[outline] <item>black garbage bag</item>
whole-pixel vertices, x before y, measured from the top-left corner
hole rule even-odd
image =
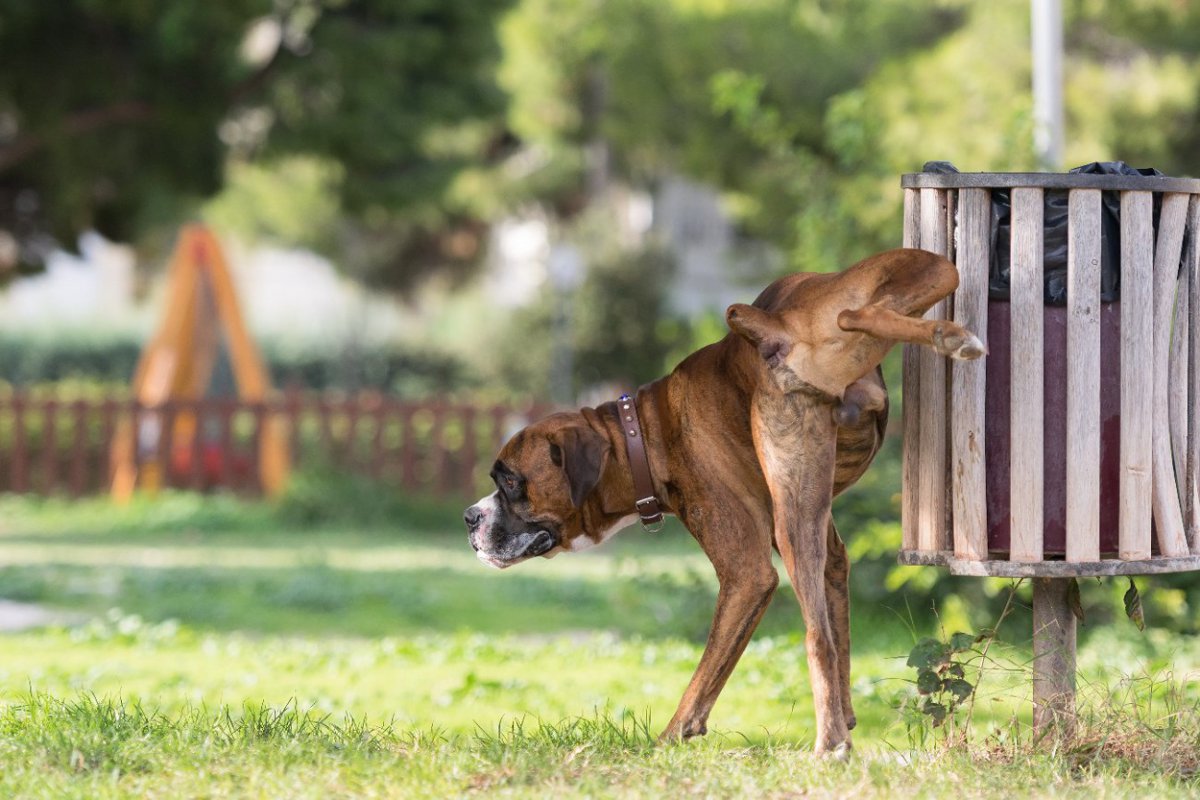
[[[1048,305],[1065,306],[1067,298],[1068,218],[1068,190],[1046,190],[1044,194],[1043,238],[1045,287],[1044,302]],[[989,295],[991,299],[1008,300],[1010,279],[1011,211],[1010,191],[1006,189],[992,190],[991,256],[990,262]],[[1105,190],[1102,194],[1101,232],[1101,302],[1113,302],[1120,298],[1120,192]],[[1093,162],[1073,169],[1070,173],[1085,174],[1144,176],[1162,176],[1157,169],[1136,169],[1122,162]],[[927,162],[923,172],[951,173],[959,171],[949,162]],[[1161,202],[1157,193],[1154,198],[1153,223],[1156,230]]]

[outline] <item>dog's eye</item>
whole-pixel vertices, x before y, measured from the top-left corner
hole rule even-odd
[[[511,477],[505,477],[503,480],[504,486],[507,490],[512,491],[517,488],[517,482],[515,478]]]

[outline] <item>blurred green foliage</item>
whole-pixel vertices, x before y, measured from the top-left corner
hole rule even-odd
[[[682,173],[717,187],[741,230],[782,250],[781,270],[834,270],[899,243],[901,200],[897,178],[932,159],[951,160],[965,170],[1017,171],[1037,168],[1032,143],[1028,4],[1025,0],[789,3],[772,0],[734,3],[717,0],[622,0],[598,4],[559,0],[523,0],[501,23],[504,56],[498,80],[509,95],[508,126],[522,145],[502,190],[512,207],[535,200],[557,215],[560,237],[581,241],[612,291],[586,285],[570,306],[579,358],[574,379],[577,389],[614,380],[636,385],[668,371],[687,353],[725,334],[718,313],[702,319],[672,319],[666,302],[653,298],[668,274],[665,265],[641,270],[647,282],[635,300],[619,272],[634,273],[649,254],[620,251],[588,232],[598,214],[588,181],[597,164],[596,144],[604,142],[610,179],[652,191],[663,178]],[[1200,169],[1200,150],[1187,144],[1195,135],[1200,83],[1200,31],[1193,11],[1157,0],[1110,0],[1066,3],[1068,147],[1062,167],[1115,157],[1181,175]],[[501,358],[488,358],[489,385],[545,392],[560,300],[549,290],[498,336]],[[600,318],[609,326],[610,340],[630,335],[623,368],[587,326]],[[656,314],[655,326],[638,319],[633,307]],[[1196,31],[1191,40],[1166,29]]]
[[[557,338],[566,335],[573,354],[571,379],[575,392],[598,386],[635,387],[660,377],[673,366],[668,360],[683,347],[690,347],[693,338],[690,321],[670,314],[667,309],[669,280],[674,272],[674,262],[664,251],[651,248],[626,252],[612,251],[591,263],[581,288],[564,297],[547,288],[541,300],[526,313],[515,315],[508,330],[497,341],[492,363],[496,380],[506,384],[514,394],[549,395],[549,368],[552,349]],[[571,321],[565,331],[560,331],[556,322],[565,313]]]
[[[276,387],[283,388],[294,385],[313,390],[377,388],[402,397],[421,397],[458,392],[471,388],[474,382],[462,361],[449,353],[393,343],[355,343],[339,349],[297,348],[285,343],[267,342],[261,351]],[[55,384],[70,396],[87,385],[115,392],[128,391],[143,345],[140,341],[116,336],[17,336],[0,337],[0,385],[23,387]]]
[[[1028,4],[1025,0],[978,2],[967,0],[788,2],[778,1],[621,0],[599,6],[560,0],[526,0],[505,20],[502,83],[511,94],[510,125],[522,140],[538,144],[548,170],[562,176],[583,169],[588,138],[600,134],[610,143],[618,176],[643,186],[675,171],[718,185],[746,231],[785,248],[791,269],[834,270],[899,241],[899,175],[934,159],[953,161],[968,171],[1033,169]],[[1200,170],[1196,122],[1200,97],[1200,16],[1190,4],[1153,0],[1093,0],[1066,3],[1067,149],[1064,166],[1115,158],[1181,175]],[[587,95],[599,76],[604,88],[602,117],[589,119]]]
[[[71,247],[80,231],[93,227],[112,239],[130,241],[192,214],[197,200],[221,188],[228,157],[268,164],[306,156],[328,165],[328,189],[344,211],[342,222],[376,245],[342,261],[359,276],[383,282],[417,275],[438,230],[451,226],[464,210],[447,192],[454,178],[467,164],[484,163],[503,137],[503,99],[488,69],[499,55],[494,22],[510,0],[229,0],[218,3],[69,0],[50,3],[0,2],[0,46],[7,64],[0,77],[0,225],[21,247],[20,261],[31,267],[47,254],[46,234]],[[17,265],[10,260],[0,270],[1,280]]]
[[[682,174],[718,187],[745,232],[783,248],[790,268],[838,268],[898,240],[898,176],[930,159],[948,159],[971,171],[1032,168],[1028,12],[1026,0],[741,0],[506,0],[425,2],[421,0],[246,0],[217,4],[72,1],[52,4],[0,1],[0,42],[10,64],[0,79],[0,226],[28,245],[31,260],[44,251],[47,230],[67,245],[85,227],[152,244],[223,185],[229,191],[204,213],[225,228],[324,249],[352,275],[401,290],[432,270],[461,278],[482,255],[487,222],[533,203],[568,222],[593,199],[588,176],[607,171],[611,179],[651,190],[664,176]],[[1072,0],[1066,3],[1068,165],[1113,157],[1183,175],[1200,167],[1200,15],[1192,5],[1168,0]]]
[[[381,482],[331,466],[303,470],[292,475],[284,492],[276,502],[274,512],[283,527],[311,527],[335,525],[349,525],[384,528],[402,519],[406,527],[419,530],[438,530],[458,521],[461,516],[460,502],[405,494]]]

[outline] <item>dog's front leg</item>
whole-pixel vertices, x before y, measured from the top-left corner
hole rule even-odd
[[[826,589],[826,571],[836,448],[836,433],[831,406],[802,396],[764,393],[757,397],[752,416],[755,444],[771,492],[774,521],[774,539],[801,606],[806,626],[806,648],[817,723],[816,753],[843,754],[850,746],[847,712],[849,701],[842,695],[849,680],[844,680],[839,662],[839,637],[835,636]],[[838,624],[847,624],[848,616],[839,613]],[[848,629],[845,636],[848,662]]]
[[[721,691],[737,663],[774,594],[779,578],[771,560],[771,528],[765,496],[752,510],[748,498],[736,496],[715,487],[705,494],[705,502],[689,507],[681,517],[713,564],[720,583],[715,614],[702,657],[673,717],[659,738],[660,742],[682,739],[706,733],[707,718]]]

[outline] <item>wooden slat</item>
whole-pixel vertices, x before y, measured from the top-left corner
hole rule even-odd
[[[1010,413],[1010,561],[1035,562],[1042,560],[1044,516],[1043,501],[1043,351],[1044,347],[1043,288],[1043,192],[1039,189],[1016,188],[1012,192],[1012,227],[1010,285],[1011,340]]]
[[[921,230],[920,226],[921,214],[921,198],[919,190],[912,189],[904,191],[903,206],[904,220],[902,246],[906,248],[919,248],[921,241]]]
[[[919,366],[919,348],[914,345],[905,345],[903,349],[902,421],[903,427],[902,486],[902,539],[904,549],[915,549],[918,545],[920,437],[919,402],[920,373]],[[920,247],[920,203],[918,190],[909,189],[904,191],[904,213],[903,246],[910,248]],[[503,420],[497,416],[496,429],[499,433],[503,428]]]
[[[1171,450],[1169,418],[1169,363],[1170,333],[1183,237],[1190,195],[1173,193],[1163,197],[1155,249],[1154,276],[1154,369],[1153,406],[1156,425],[1153,438],[1153,513],[1161,554],[1170,557],[1186,555],[1189,551],[1183,521]]]
[[[1189,391],[1188,436],[1189,441],[1186,474],[1186,491],[1187,523],[1190,531],[1189,540],[1192,553],[1200,553],[1200,195],[1191,195],[1187,227],[1189,247],[1185,267],[1188,278],[1186,285],[1189,296],[1189,328],[1191,332],[1188,359]]]
[[[22,392],[16,392],[12,399],[12,412],[14,425],[10,487],[14,493],[23,493],[29,490],[29,451],[25,427],[27,417],[25,412],[28,406],[27,398]]]
[[[48,495],[56,493],[58,488],[59,457],[57,435],[58,420],[57,422],[59,403],[54,399],[49,399],[43,403],[42,408],[43,427],[41,444],[42,450],[42,456],[43,484],[42,493]]]
[[[389,420],[387,403],[381,401],[373,410],[372,418],[374,425],[371,438],[370,449],[370,473],[374,479],[378,480],[383,476],[385,459],[384,434]]]
[[[1067,409],[1066,561],[1071,562],[1090,562],[1099,560],[1100,366],[1100,329],[1101,195],[1097,189],[1081,189],[1070,191],[1068,248]]]
[[[300,392],[293,386],[287,390],[283,408],[283,416],[286,422],[289,452],[294,464],[302,464],[304,460],[304,452],[302,447],[301,430],[302,398]]]
[[[1188,528],[1190,492],[1187,477],[1188,430],[1187,417],[1189,405],[1188,391],[1189,379],[1188,360],[1191,335],[1189,330],[1190,310],[1189,279],[1187,273],[1181,271],[1177,285],[1175,305],[1172,317],[1171,337],[1168,366],[1168,397],[1170,438],[1177,489],[1180,496],[1185,532]],[[1185,260],[1190,254],[1184,253]]]
[[[150,431],[156,423],[159,427],[153,450],[145,453],[152,464],[151,468],[157,476],[158,483],[156,489],[164,488],[170,485],[171,475],[171,457],[175,446],[176,424],[178,417],[178,404],[168,401],[157,406],[155,411],[148,408],[144,411]],[[148,463],[139,459],[141,468],[145,469]]]
[[[314,406],[314,411],[318,414],[320,449],[321,458],[330,464],[335,463],[334,442],[331,419],[333,412],[333,404],[322,396]]]
[[[463,443],[459,454],[460,474],[456,482],[458,487],[463,489],[471,487],[475,484],[475,473],[478,457],[476,418],[476,411],[472,408],[468,407],[463,409]]]
[[[344,463],[351,468],[359,467],[363,462],[360,458],[359,447],[360,410],[362,406],[362,398],[361,394],[347,400],[346,408],[346,422],[347,426],[346,439],[344,447],[345,458]]]
[[[453,491],[454,476],[448,468],[449,460],[446,443],[446,428],[449,417],[454,411],[444,405],[440,404],[434,407],[434,422],[431,434],[431,459],[433,466],[432,477],[433,487],[438,494],[444,496]]]
[[[402,411],[401,478],[403,486],[408,489],[415,490],[420,488],[417,473],[417,450],[415,438],[416,434],[413,417],[416,410],[414,407],[406,405]]]
[[[1125,560],[1145,560],[1151,557],[1152,408],[1146,401],[1146,392],[1153,379],[1153,259],[1152,195],[1148,192],[1124,192],[1121,199],[1121,407],[1119,557]]]
[[[117,429],[117,417],[118,405],[116,400],[111,397],[105,397],[101,404],[101,428],[100,441],[103,454],[101,462],[102,466],[96,483],[91,488],[98,490],[104,490],[111,485],[113,474],[111,455],[113,451],[113,442]]]
[[[951,460],[954,552],[957,558],[983,560],[988,555],[986,507],[985,441],[984,435],[986,388],[985,359],[958,361],[953,363],[952,400],[952,456]],[[955,321],[986,340],[987,325],[991,208],[990,192],[982,189],[966,189],[959,192],[959,243],[956,255],[960,281],[955,300]]]
[[[190,413],[193,427],[191,440],[184,444],[190,449],[189,472],[187,479],[189,487],[197,492],[203,490],[206,479],[204,467],[208,422],[212,407],[212,402],[202,399],[191,401],[184,406]],[[189,415],[185,410],[184,415]]]
[[[960,199],[958,192],[947,192],[942,200],[945,209],[944,222],[946,229],[946,243],[944,255],[950,260],[957,263],[957,251],[959,243],[956,233],[956,222],[958,218]],[[953,306],[954,298],[953,294],[948,300]]]
[[[236,489],[239,478],[234,469],[237,449],[234,433],[234,425],[238,404],[233,399],[227,399],[218,404],[216,416],[220,457],[219,470],[219,485],[230,490]]]
[[[88,453],[88,427],[90,406],[85,400],[79,399],[71,403],[71,408],[73,420],[73,439],[71,447],[69,488],[72,498],[80,498],[84,493],[87,481]]]
[[[264,492],[263,471],[263,445],[267,438],[265,429],[268,421],[265,405],[261,402],[256,402],[250,405],[250,409],[253,415],[253,432],[251,440],[248,481],[253,487],[256,493]]]
[[[491,411],[493,444],[492,448],[493,452],[498,452],[506,442],[505,434],[507,421],[510,409],[498,405],[493,407]]]
[[[946,378],[945,359],[929,348],[922,348],[919,355],[920,385],[920,457],[918,467],[918,547],[923,550],[938,550],[948,546],[945,518],[947,503],[945,484],[947,461],[946,408]],[[945,192],[938,190],[921,190],[921,248],[944,256],[948,250],[945,220]],[[926,314],[925,318],[940,319],[945,317],[945,300],[933,306]]]

